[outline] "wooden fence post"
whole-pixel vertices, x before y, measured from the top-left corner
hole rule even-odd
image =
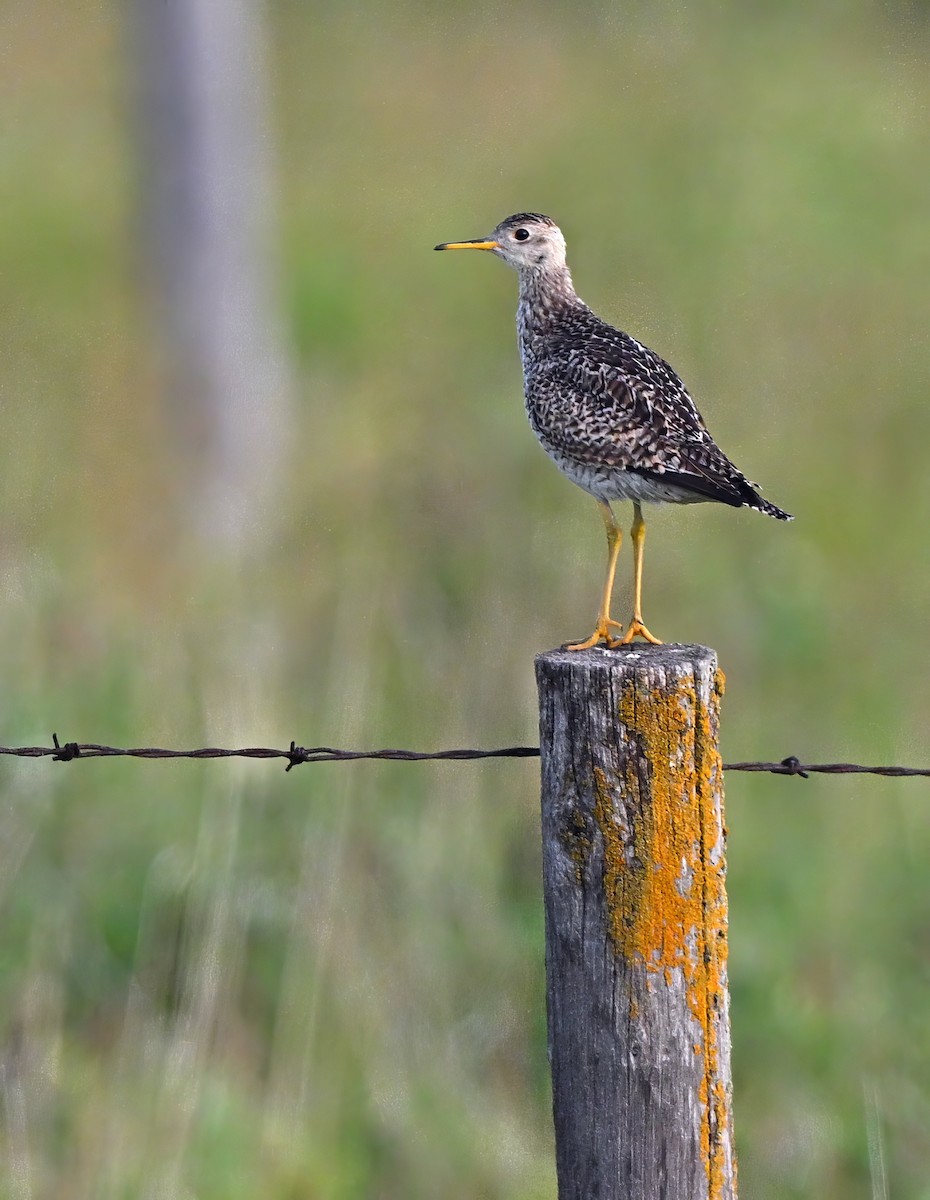
[[[675,645],[618,650],[554,651],[537,657],[542,753],[542,820],[548,1013],[559,1200],[736,1200],[736,1172],[732,1132],[722,765],[718,750],[719,702],[724,683],[713,652],[701,646]]]

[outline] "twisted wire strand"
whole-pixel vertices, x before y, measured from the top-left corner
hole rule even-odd
[[[422,752],[405,749],[349,750],[325,746],[304,747],[292,741],[288,749],[265,747],[174,749],[155,747],[120,748],[96,743],[60,742],[57,734],[52,734],[52,746],[0,747],[0,755],[27,758],[49,758],[60,763],[93,758],[127,758],[151,760],[187,759],[194,760],[233,758],[285,760],[287,772],[297,765],[325,762],[349,762],[363,760],[379,760],[408,762],[431,761],[464,761],[495,758],[524,758],[539,757],[539,746],[517,746],[488,749],[448,749],[430,752]],[[843,762],[813,764],[803,763],[794,755],[776,762],[754,761],[723,763],[724,770],[794,776],[806,778],[813,774],[837,775],[846,774],[864,774],[888,777],[930,777],[930,769],[901,766],[872,766]]]

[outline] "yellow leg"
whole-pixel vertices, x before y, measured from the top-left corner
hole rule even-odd
[[[589,638],[582,642],[565,645],[565,650],[583,650],[604,642],[609,649],[613,649],[622,643],[610,634],[611,627],[621,631],[623,625],[611,619],[609,614],[617,562],[622,542],[622,532],[616,522],[609,503],[598,501],[607,536],[608,550],[608,559],[606,575],[596,629]]]
[[[654,645],[662,644],[645,626],[642,619],[641,602],[643,559],[643,552],[645,537],[645,524],[639,502],[634,501],[634,520],[631,531],[634,555],[634,615],[620,644],[625,645],[630,644],[637,635]]]

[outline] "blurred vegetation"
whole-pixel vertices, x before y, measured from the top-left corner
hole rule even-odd
[[[525,426],[512,322],[516,279],[491,259],[432,255],[436,241],[482,235],[511,210],[544,210],[563,225],[580,294],[676,364],[724,448],[798,520],[788,527],[714,506],[655,514],[646,557],[647,620],[661,635],[715,646],[727,673],[724,756],[930,762],[928,372],[930,11],[921,3],[626,4],[267,6],[278,163],[280,296],[299,370],[300,407],[282,474],[284,502],[256,556],[234,565],[210,554],[191,531],[158,363],[140,237],[131,62],[121,6],[9,2],[1,13],[0,287],[3,339],[0,517],[2,740],[7,744],[62,738],[140,744],[497,745],[536,739],[532,654],[589,630],[603,563],[595,506],[552,469]],[[534,763],[332,765],[281,772],[262,764],[3,763],[0,773],[2,1195],[12,1197],[553,1198]],[[736,1128],[743,1193],[757,1200],[878,1195],[877,1145],[895,1200],[930,1197],[930,881],[930,797],[921,781],[728,779]]]

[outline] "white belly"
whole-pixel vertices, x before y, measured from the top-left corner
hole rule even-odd
[[[583,464],[546,445],[540,438],[543,447],[559,468],[570,480],[596,498],[604,501],[629,500],[650,503],[671,503],[684,504],[704,502],[704,497],[670,484],[663,484],[660,479],[647,478],[636,473],[619,469]]]

